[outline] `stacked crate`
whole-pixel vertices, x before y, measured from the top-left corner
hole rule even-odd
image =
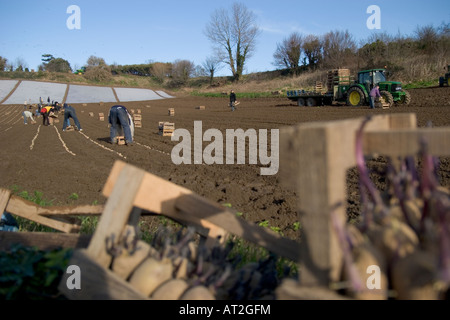
[[[159,122],[159,135],[166,136],[172,136],[174,131],[175,127],[174,123],[164,122]]]
[[[142,127],[142,121],[141,123],[142,118],[141,114],[133,114],[133,118],[134,124],[135,127],[140,128]]]
[[[104,121],[104,113],[99,113],[99,119],[100,121]]]
[[[350,83],[350,70],[348,69],[335,69],[328,71],[327,84],[327,88],[328,92],[333,92],[335,84],[336,85],[349,85]]]

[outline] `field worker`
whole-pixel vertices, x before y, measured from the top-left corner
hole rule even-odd
[[[51,111],[52,107],[51,106],[48,106],[41,108],[40,113],[42,114],[43,118],[43,124],[44,126],[48,126],[50,125],[49,118],[49,114]]]
[[[230,95],[230,103],[231,111],[234,111],[235,109],[236,97],[236,93],[235,95],[234,90],[231,90]]]
[[[112,144],[117,143],[117,136],[120,136],[123,131],[126,145],[131,146],[133,145],[134,125],[132,117],[125,106],[119,105],[115,105],[109,110],[108,119],[110,126],[110,139]]]
[[[81,129],[81,125],[77,117],[75,109],[71,106],[65,103],[63,108],[64,110],[64,115],[63,126],[62,131],[65,131],[69,123],[70,126],[70,120],[68,119],[72,118],[79,132],[83,131],[82,127]]]
[[[370,107],[371,109],[375,108],[375,100],[377,97],[381,97],[381,95],[379,90],[379,86],[378,84],[374,86],[374,87],[370,92]]]
[[[35,122],[34,117],[33,119],[33,115],[31,111],[26,110],[24,111],[23,112],[24,124],[27,125],[27,119],[30,119],[32,124],[36,123]]]

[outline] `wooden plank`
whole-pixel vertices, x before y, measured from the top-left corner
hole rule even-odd
[[[6,251],[10,250],[11,246],[15,244],[21,244],[28,247],[35,247],[41,250],[51,250],[61,248],[87,248],[87,247],[91,238],[91,235],[70,234],[62,233],[40,232],[12,232],[0,231],[0,251]]]
[[[376,132],[365,132],[363,139],[363,148],[365,154],[376,154],[385,155],[393,157],[403,157],[413,155],[417,155],[420,151],[420,142],[423,138],[427,143],[429,153],[438,156],[450,156],[450,127],[441,127],[437,128],[426,128],[404,129]]]
[[[57,216],[69,216],[78,215],[82,216],[89,215],[98,215],[102,213],[105,205],[89,205],[67,206],[59,206],[43,207],[17,196],[11,195],[10,201],[13,206],[15,202],[19,202],[22,204],[17,204],[17,206],[26,205],[29,211],[35,214],[48,217]]]
[[[99,221],[97,228],[87,251],[89,255],[95,259],[98,263],[104,267],[108,267],[111,262],[111,256],[108,254],[106,246],[106,239],[114,234],[116,240],[119,238],[128,220],[134,205],[135,198],[143,179],[143,171],[133,166],[126,166],[120,173],[117,179],[105,205],[104,211]]]
[[[178,221],[182,220],[200,226],[206,226],[211,224],[259,245],[268,246],[272,252],[295,261],[299,261],[299,248],[296,242],[281,237],[276,233],[270,230],[252,224],[238,217],[231,211],[213,202],[194,194],[191,190],[179,186],[147,172],[144,171],[144,177],[135,198],[134,205],[142,209],[158,214],[162,214]],[[115,183],[118,179],[119,174],[128,166],[124,161],[117,160],[114,165],[103,189],[103,196],[110,197]],[[217,228],[214,232],[218,232]]]
[[[75,251],[68,265],[75,265],[80,267],[81,285],[81,289],[69,289],[67,283],[71,274],[69,273],[64,273],[58,287],[59,291],[63,293],[68,298],[74,300],[143,300],[147,298],[139,293],[128,283],[100,264],[93,260],[91,254],[84,249],[80,249]]]
[[[5,210],[10,199],[11,194],[10,190],[1,188],[0,191],[0,218],[1,216]]]
[[[284,155],[280,159],[280,180],[286,185],[292,188],[297,192],[299,199],[298,205],[302,227],[302,237],[300,253],[301,259],[300,268],[301,272],[300,281],[302,285],[315,286],[327,286],[331,282],[338,281],[342,270],[342,254],[335,235],[329,216],[333,208],[338,208],[334,211],[341,223],[346,221],[346,174],[348,169],[356,165],[355,150],[355,143],[356,133],[365,118],[358,118],[338,121],[309,123],[280,129],[280,154]],[[391,117],[387,115],[374,116],[367,126],[365,132],[375,131],[386,131],[391,129]],[[411,124],[411,114],[401,114],[396,116],[396,122],[397,126]]]
[[[10,199],[6,208],[6,211],[10,213],[27,219],[49,227],[56,230],[68,233],[79,232],[80,226],[75,224],[59,221],[49,218],[42,216],[38,213],[38,207],[32,202],[13,195]]]

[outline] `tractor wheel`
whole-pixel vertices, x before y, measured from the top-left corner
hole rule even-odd
[[[303,107],[306,105],[305,100],[304,98],[300,98],[297,100],[298,106]]]
[[[393,106],[394,102],[394,101],[393,97],[391,93],[387,91],[381,91],[380,93],[386,103],[389,104],[389,108]]]
[[[400,102],[402,104],[409,105],[411,101],[411,96],[409,92],[407,91],[403,91],[405,94],[402,98]]]
[[[347,93],[347,105],[352,106],[360,106],[364,104],[365,100],[364,94],[362,90],[361,89],[357,87],[353,87],[352,89],[351,87]]]
[[[316,100],[313,98],[308,98],[306,102],[307,106],[311,107],[316,106]]]

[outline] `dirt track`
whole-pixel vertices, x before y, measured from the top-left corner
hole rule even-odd
[[[175,128],[186,128],[193,134],[194,121],[202,120],[203,131],[213,127],[224,133],[228,129],[271,129],[313,121],[326,121],[359,117],[372,114],[413,112],[417,114],[418,126],[423,128],[430,121],[436,126],[450,126],[450,88],[411,89],[412,104],[408,106],[396,106],[386,110],[379,109],[371,110],[367,107],[354,108],[342,106],[310,107],[300,108],[286,98],[280,97],[268,99],[241,99],[237,111],[231,112],[227,106],[227,98],[202,98],[190,97],[139,102],[125,103],[128,109],[142,109],[142,128],[136,128],[134,147],[110,145],[108,123],[99,121],[97,113],[102,112],[106,115],[113,102],[101,106],[97,103],[88,105],[74,104],[84,132],[62,132],[62,123],[52,126],[44,127],[40,118],[36,125],[24,125],[21,116],[23,106],[0,106],[0,132],[1,144],[0,187],[9,188],[16,184],[22,190],[43,192],[46,199],[53,200],[53,204],[91,204],[95,201],[101,204],[107,200],[100,194],[114,161],[120,159],[189,189],[215,202],[231,204],[233,208],[243,213],[245,219],[257,223],[267,220],[270,227],[279,227],[285,236],[295,238],[299,236],[292,226],[298,219],[295,208],[298,201],[294,192],[283,187],[278,180],[278,176],[260,176],[260,165],[174,165],[170,156],[172,149],[178,142],[172,142],[170,138],[158,135],[158,121],[175,122]],[[349,178],[349,216],[358,216],[357,198],[355,194],[357,179],[351,172]],[[442,159],[441,174],[443,186],[450,186],[450,159]],[[168,108],[175,108],[175,117],[168,116]],[[80,198],[75,202],[68,197],[74,192]],[[205,110],[196,110],[196,106],[206,106]],[[93,112],[95,116],[90,118],[89,112]]]

